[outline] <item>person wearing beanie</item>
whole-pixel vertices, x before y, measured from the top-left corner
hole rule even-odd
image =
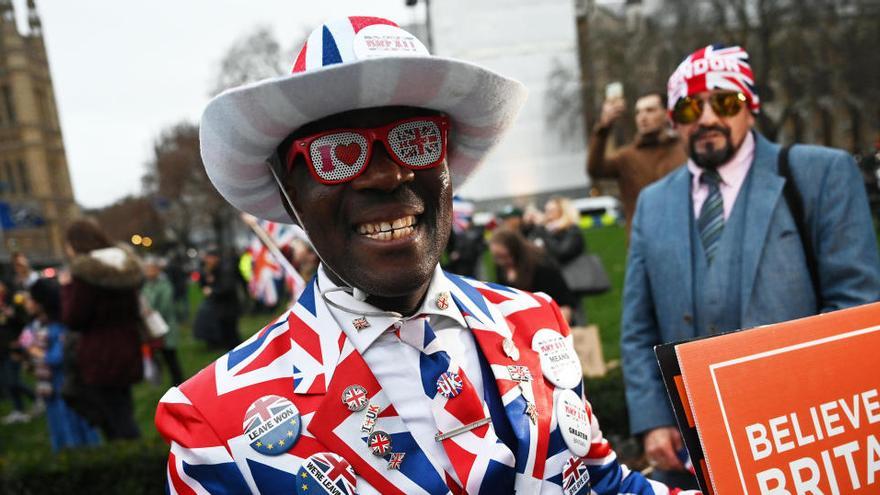
[[[599,493],[668,494],[670,489],[620,465],[586,399],[580,363],[571,344],[570,330],[556,303],[548,296],[465,278],[440,270],[439,262],[452,228],[452,193],[472,174],[514,121],[527,93],[521,83],[469,62],[430,55],[421,41],[389,20],[373,17],[350,17],[328,22],[312,32],[296,59],[291,74],[231,89],[210,101],[201,119],[201,151],[208,175],[219,192],[233,205],[260,218],[302,226],[321,261],[317,273],[292,308],[185,383],[168,391],[159,404],[155,424],[169,444],[168,483],[170,493],[496,494],[515,493],[574,494]]]
[[[761,106],[747,52],[739,46],[709,45],[694,52],[683,60],[668,81],[668,111],[687,153],[688,161],[663,179],[644,189],[639,198],[632,226],[624,291],[621,350],[632,433],[642,436],[648,460],[658,468],[659,479],[668,480],[684,477],[682,443],[653,349],[655,345],[790,320],[880,300],[880,259],[865,190],[852,156],[841,150],[809,145],[783,148],[765,138],[753,125]]]

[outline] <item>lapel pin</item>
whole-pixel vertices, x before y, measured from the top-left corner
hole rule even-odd
[[[547,380],[557,387],[567,389],[572,389],[582,383],[583,378],[580,361],[569,341],[556,331],[545,328],[537,331],[534,335],[532,341],[532,349],[539,354],[542,373]]]
[[[391,439],[389,435],[383,431],[377,430],[370,434],[367,440],[368,447],[375,456],[383,457],[391,452]]]
[[[262,454],[273,456],[283,454],[291,448],[300,436],[301,426],[299,411],[291,401],[283,397],[274,395],[266,395],[253,402],[246,412],[243,423],[243,428],[251,448]]]
[[[465,433],[474,429],[490,423],[491,421],[491,417],[486,417],[471,423],[455,428],[445,433],[441,433],[439,432],[435,434],[435,441],[442,442],[442,441],[460,434]]]
[[[461,393],[463,387],[463,383],[458,373],[451,371],[441,373],[436,382],[437,386],[437,391],[443,396],[448,399],[456,397]]]
[[[405,456],[405,452],[396,452],[391,454],[390,458],[387,465],[387,469],[392,470],[398,470]]]
[[[355,412],[363,410],[367,406],[368,400],[367,390],[362,385],[354,384],[356,385],[351,385],[345,388],[342,395],[342,402],[350,411]]]
[[[296,484],[296,494],[303,495],[330,493],[337,495],[354,495],[358,492],[356,488],[357,482],[356,475],[350,464],[341,456],[327,452],[313,454],[305,459],[297,473]]]
[[[507,367],[511,380],[518,382],[532,382],[532,376],[530,370],[526,366],[518,365],[508,365]]]
[[[444,310],[448,309],[449,305],[449,295],[447,292],[443,292],[437,295],[435,303],[436,307],[440,310]]]
[[[588,495],[591,491],[589,484],[590,476],[585,461],[580,457],[572,457],[563,464],[562,471],[563,492],[567,495]]]
[[[370,324],[366,318],[362,316],[353,320],[352,323],[355,329],[360,331],[369,328]]]
[[[524,414],[528,415],[530,419],[533,424],[537,424],[538,416],[538,411],[536,405],[532,402],[528,401],[525,409]]]
[[[368,435],[372,433],[376,423],[378,415],[380,411],[380,406],[376,404],[369,404],[366,409],[364,418],[361,427],[362,432]]]
[[[502,348],[506,356],[515,361],[519,360],[520,356],[520,353],[513,340],[508,337],[503,340],[502,344]]]

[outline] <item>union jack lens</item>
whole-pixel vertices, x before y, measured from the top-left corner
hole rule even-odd
[[[435,116],[400,120],[381,127],[357,129],[342,129],[327,131],[295,141],[288,155],[288,167],[292,166],[297,155],[303,154],[314,178],[325,184],[336,184],[352,180],[361,174],[369,163],[375,141],[380,141],[391,159],[399,165],[414,170],[427,169],[437,166],[445,159],[448,119],[444,116]]]

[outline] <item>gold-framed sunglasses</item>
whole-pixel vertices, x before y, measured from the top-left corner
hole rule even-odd
[[[738,114],[746,103],[747,99],[743,93],[737,92],[717,92],[711,94],[704,99],[690,96],[680,98],[675,104],[672,111],[672,118],[676,123],[683,124],[689,124],[698,120],[702,115],[705,102],[708,101],[714,113],[720,117],[732,117]]]

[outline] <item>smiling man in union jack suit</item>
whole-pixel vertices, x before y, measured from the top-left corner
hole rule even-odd
[[[584,396],[582,374],[565,321],[551,298],[441,272],[437,265],[451,229],[452,190],[468,178],[513,121],[526,95],[523,85],[480,66],[430,55],[420,41],[388,20],[352,16],[323,25],[312,33],[294,63],[292,74],[226,91],[208,104],[201,122],[202,159],[215,186],[235,207],[264,219],[302,225],[322,260],[319,272],[290,310],[184,384],[167,392],[157,410],[156,424],[171,446],[167,473],[169,493],[343,493],[450,493],[657,494],[676,493],[620,466]]]

